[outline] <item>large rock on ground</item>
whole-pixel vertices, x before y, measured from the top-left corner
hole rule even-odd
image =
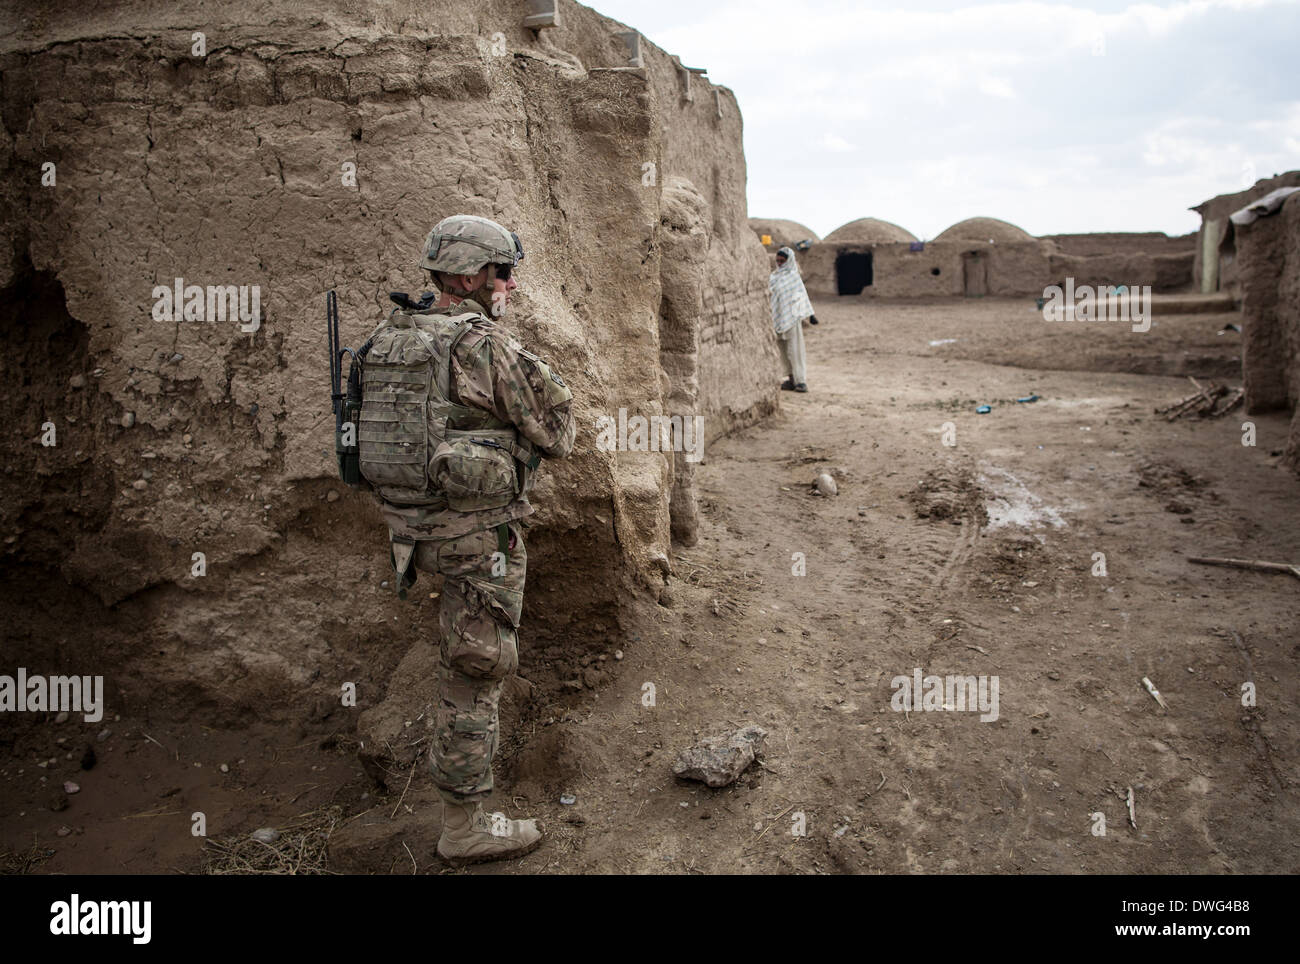
[[[713,788],[726,786],[734,782],[746,768],[758,758],[767,734],[763,728],[753,723],[746,723],[739,728],[707,736],[698,743],[682,751],[673,765],[673,773],[679,778],[700,781]]]

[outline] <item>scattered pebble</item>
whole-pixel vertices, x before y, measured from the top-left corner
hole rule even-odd
[[[84,375],[78,374],[71,377],[69,383],[72,388],[77,389],[83,388],[86,384],[86,379]]]
[[[280,835],[278,831],[272,828],[259,828],[250,835],[253,840],[270,845],[279,839]]]
[[[68,711],[61,711],[54,717],[54,724],[61,724],[67,721],[69,717]]]
[[[56,835],[60,837],[65,837],[71,834],[72,832],[71,828],[70,828],[65,825],[60,827],[56,831]]]
[[[836,483],[832,476],[827,473],[821,473],[817,478],[815,482],[816,488],[819,493],[824,496],[834,496],[838,494],[838,488]]]
[[[182,436],[182,442],[187,446],[191,444],[193,440],[192,434],[187,433]]]
[[[621,661],[624,657],[623,650],[616,650],[614,654],[614,659],[617,661]]]
[[[566,793],[561,795],[560,799],[560,803],[567,806],[576,804],[576,795]]]
[[[224,763],[220,765],[220,772],[225,773],[229,772],[229,765]]]
[[[104,728],[97,736],[97,742],[103,742],[111,736],[112,730],[108,728]]]
[[[70,795],[78,793],[80,789],[79,785],[72,781],[64,781],[63,788],[64,792]]]
[[[136,421],[136,416],[134,412],[126,412],[121,418],[120,423],[123,428],[129,428],[133,427]]]
[[[147,480],[142,478],[132,482],[132,487],[137,490],[143,490],[147,488],[148,484]]]
[[[326,497],[327,502],[336,502],[340,497],[339,493],[334,490],[329,490]]]

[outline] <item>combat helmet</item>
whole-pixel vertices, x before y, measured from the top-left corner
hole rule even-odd
[[[434,227],[425,240],[420,266],[426,269],[454,274],[476,274],[486,263],[514,267],[525,256],[518,235],[492,220],[470,215],[454,215],[443,219]]]

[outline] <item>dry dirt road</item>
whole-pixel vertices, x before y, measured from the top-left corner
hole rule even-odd
[[[1238,335],[1217,333],[1232,315],[1158,316],[1147,334],[1119,325],[1047,325],[1025,300],[904,305],[818,304],[820,326],[808,329],[810,394],[786,393],[779,417],[712,446],[701,473],[701,543],[675,556],[670,606],[648,616],[614,683],[517,768],[520,788],[554,790],[545,762],[559,760],[577,804],[547,809],[556,839],[514,867],[480,871],[1122,873],[1293,873],[1300,869],[1300,820],[1296,792],[1300,588],[1291,577],[1191,565],[1188,554],[1300,561],[1300,482],[1276,463],[1287,423],[1282,415],[1254,416],[1258,444],[1243,447],[1241,410],[1221,420],[1166,422],[1151,410],[1189,392],[1183,373],[1219,375],[1237,370]],[[669,770],[675,751],[702,728],[749,719],[768,729],[765,763],[722,791],[676,781]],[[997,677],[997,721],[963,711],[896,712],[891,680],[920,673]],[[810,482],[822,470],[838,479],[838,497],[813,496]],[[1086,370],[1089,366],[1179,373],[1177,377]],[[1242,683],[1254,683],[1257,707],[1242,706]],[[1163,693],[1167,712],[1143,688],[1144,675]],[[1136,829],[1128,823],[1127,789],[1133,790]],[[654,684],[655,707],[643,706],[644,684]],[[794,576],[795,553],[802,553],[807,574]],[[944,422],[955,432],[955,446],[943,445]]]
[[[1234,315],[1159,316],[1146,334],[1118,324],[1045,323],[1026,299],[879,305],[856,300],[818,304],[820,326],[807,330],[811,393],[784,393],[779,416],[712,446],[698,475],[702,503],[700,544],[675,554],[666,594],[608,643],[612,682],[553,706],[511,707],[495,806],[541,817],[549,841],[523,860],[471,868],[466,873],[896,873],[1293,873],[1300,869],[1300,822],[1296,794],[1300,587],[1290,577],[1191,565],[1188,554],[1300,562],[1300,481],[1276,463],[1287,423],[1283,415],[1253,416],[1258,444],[1243,447],[1241,411],[1221,420],[1165,422],[1151,410],[1188,393],[1185,374],[1231,377],[1239,368],[1237,334],[1216,334]],[[50,811],[28,764],[10,759],[4,777],[21,796],[1,842],[7,868],[34,872],[199,871],[203,844],[188,831],[199,799],[215,828],[299,825],[316,849],[304,863],[342,872],[447,873],[434,856],[439,808],[423,763],[399,798],[375,798],[344,738],[201,722],[201,715],[179,728],[145,718],[110,721],[100,757],[112,761],[69,811]],[[670,763],[699,730],[753,720],[769,731],[763,763],[720,791],[675,780]],[[894,711],[891,680],[920,674],[975,676],[997,684],[997,715],[955,709]],[[810,483],[823,470],[838,479],[838,497],[814,496]],[[340,807],[326,855],[319,814]],[[1144,675],[1161,690],[1167,711],[1142,688]],[[1257,706],[1243,706],[1242,684],[1254,684]]]

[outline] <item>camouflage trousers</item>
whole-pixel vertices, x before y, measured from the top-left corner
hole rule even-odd
[[[493,789],[492,763],[499,741],[498,705],[504,680],[518,667],[517,630],[520,621],[527,562],[522,530],[514,521],[497,527],[448,540],[418,542],[413,563],[419,569],[444,575],[440,612],[440,660],[434,731],[431,752],[434,782],[444,797],[460,803],[485,799]]]

